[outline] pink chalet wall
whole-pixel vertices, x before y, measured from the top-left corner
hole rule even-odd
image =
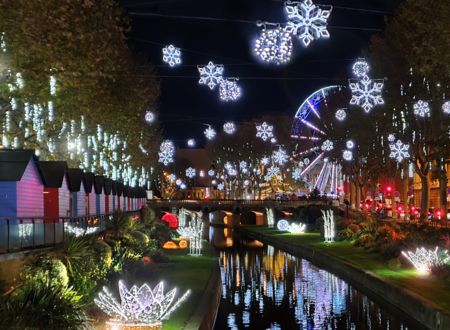
[[[44,186],[36,165],[32,159],[28,164],[20,181],[17,182],[17,217],[44,217],[44,196],[43,194]]]
[[[64,175],[63,182],[61,188],[58,189],[59,199],[59,216],[62,217],[70,217],[70,196],[71,194],[69,190],[66,175]]]
[[[77,192],[77,205],[78,217],[81,217],[86,216],[86,193],[85,188],[83,183],[81,183],[79,192]],[[95,207],[95,202],[94,205]]]

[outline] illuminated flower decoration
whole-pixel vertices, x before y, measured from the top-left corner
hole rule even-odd
[[[414,104],[413,107],[414,111],[414,115],[424,118],[430,116],[430,110],[429,103],[421,100],[420,100]]]
[[[227,102],[231,101],[235,101],[240,98],[241,94],[242,94],[240,86],[237,84],[238,78],[225,78],[227,79],[222,79],[219,84],[219,95],[221,100]]]
[[[292,54],[293,47],[292,38],[291,34],[280,27],[273,29],[268,29],[264,28],[256,40],[254,50],[255,54],[263,61],[267,63],[274,64],[278,65],[283,64],[290,62]]]
[[[196,176],[196,170],[194,168],[190,167],[189,166],[186,170],[186,175],[187,177],[192,179],[193,178]]]
[[[299,181],[301,178],[301,172],[302,172],[300,168],[295,168],[292,172],[292,177],[295,181]]]
[[[235,124],[232,122],[227,122],[223,125],[223,129],[225,133],[230,135],[234,133],[236,129]]]
[[[334,149],[334,145],[333,142],[327,139],[327,140],[324,141],[321,146],[321,150],[324,151],[330,151]]]
[[[151,111],[147,111],[145,115],[145,121],[148,123],[153,123],[155,119],[155,116],[153,112]]]
[[[353,149],[354,147],[354,142],[352,140],[348,140],[347,142],[346,140],[346,147],[349,149]]]
[[[205,66],[198,66],[198,70],[200,74],[200,78],[199,83],[201,85],[206,85],[212,90],[222,81],[223,77],[223,73],[224,69],[223,65],[216,65],[211,61]]]
[[[450,114],[450,101],[447,101],[442,105],[442,109],[445,114]]]
[[[277,229],[281,231],[288,231],[289,227],[289,222],[286,220],[282,219],[277,222]]]
[[[350,105],[356,105],[362,107],[367,113],[371,111],[375,106],[384,104],[384,100],[382,97],[382,90],[384,86],[384,80],[374,80],[370,79],[366,74],[363,78],[355,82],[350,81],[349,85],[352,93],[352,97],[350,101]]]
[[[264,121],[261,125],[257,125],[256,127],[257,133],[256,132],[256,137],[260,138],[264,141],[266,141],[271,138],[273,137],[273,126],[269,125],[265,122]]]
[[[409,149],[410,148],[409,144],[404,144],[401,140],[397,140],[397,142],[389,145],[390,151],[391,151],[389,157],[395,159],[399,163],[406,159],[410,158]]]
[[[168,64],[169,64],[170,67],[178,66],[177,65],[181,64],[181,49],[172,45],[168,45],[170,46],[167,46],[162,49],[163,55],[163,61]]]
[[[352,68],[353,74],[358,77],[361,78],[367,75],[370,70],[370,66],[369,65],[365,59],[359,59],[353,64]]]
[[[161,143],[160,148],[160,152],[158,153],[159,157],[159,162],[164,164],[166,166],[169,164],[174,162],[174,159],[173,159],[175,151],[175,148],[172,142],[168,140],[166,140]]]
[[[152,291],[148,284],[144,284],[140,287],[134,286],[128,290],[121,280],[119,284],[120,303],[116,300],[108,289],[104,286],[103,290],[94,301],[98,307],[112,318],[108,321],[108,325],[120,327],[134,327],[138,326],[145,327],[156,327],[161,326],[162,319],[167,319],[172,312],[177,309],[180,305],[190,294],[190,290],[186,291],[175,303],[174,299],[176,295],[177,289],[173,289],[164,295],[164,284],[161,282],[155,286]]]
[[[349,150],[344,150],[342,155],[343,159],[347,161],[351,161],[353,158],[353,152]]]
[[[209,140],[215,139],[214,138],[216,135],[216,131],[210,126],[209,126],[205,129],[204,133],[205,137]]]
[[[335,114],[335,118],[340,121],[344,121],[346,119],[347,115],[346,111],[343,109],[338,109]]]
[[[279,148],[279,149],[274,151],[272,155],[272,159],[274,163],[279,165],[281,166],[285,164],[288,160],[288,156],[285,150],[280,147]]]
[[[388,141],[391,142],[395,142],[395,138],[396,140],[394,133],[393,135],[392,133],[388,135]]]
[[[329,38],[330,36],[327,27],[327,21],[330,16],[332,10],[332,6],[317,6],[310,0],[305,0],[302,2],[293,2],[289,1],[285,3],[285,9],[287,14],[288,20],[286,28],[286,31],[298,37],[303,43],[306,48],[313,40],[323,38]]]
[[[432,268],[441,266],[450,263],[450,257],[446,250],[439,251],[439,248],[437,247],[433,250],[427,249],[423,247],[421,248],[417,248],[415,252],[410,251],[402,252],[403,255],[412,263],[419,273],[423,274],[427,274],[431,272]]]

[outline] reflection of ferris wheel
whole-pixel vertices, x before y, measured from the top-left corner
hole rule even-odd
[[[300,106],[295,116],[292,131],[291,137],[298,140],[297,152],[294,156],[303,164],[301,175],[305,178],[311,189],[316,188],[323,193],[336,193],[340,182],[341,176],[340,165],[328,160],[327,155],[334,148],[331,135],[330,137],[328,132],[332,124],[324,120],[324,111],[334,111],[328,107],[328,98],[342,91],[345,87],[337,85],[333,85],[318,90],[311,94]]]

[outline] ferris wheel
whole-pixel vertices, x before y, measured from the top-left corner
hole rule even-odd
[[[330,98],[341,93],[346,87],[338,85],[332,85],[320,89],[308,96],[300,106],[297,111],[294,118],[291,137],[298,141],[294,158],[298,163],[302,170],[300,174],[310,189],[317,189],[322,193],[327,193],[336,194],[341,183],[341,166],[335,162],[329,161],[328,155],[334,148],[333,138],[331,132],[333,123],[330,121],[330,117],[339,121],[339,117],[338,113],[345,116],[345,110],[341,109],[331,109],[328,102]]]

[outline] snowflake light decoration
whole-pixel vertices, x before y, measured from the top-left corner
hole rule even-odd
[[[224,189],[224,184],[223,183],[219,183],[217,186],[217,189],[221,191],[225,190]]]
[[[292,54],[293,47],[292,38],[291,34],[281,27],[278,27],[274,29],[263,29],[258,37],[255,42],[254,52],[261,60],[267,63],[274,64],[278,65],[283,64],[290,62]]]
[[[119,282],[120,303],[116,300],[107,288],[103,286],[103,290],[94,301],[98,307],[112,318],[108,321],[108,325],[112,327],[160,327],[163,319],[167,319],[172,312],[177,309],[180,305],[190,295],[190,290],[186,291],[175,303],[174,299],[176,295],[177,289],[173,289],[164,295],[164,284],[161,282],[155,286],[153,290],[147,284],[143,284],[141,287],[133,286],[128,290],[121,280]]]
[[[236,130],[235,124],[232,122],[227,122],[223,125],[223,129],[225,133],[230,135],[234,133]]]
[[[288,231],[289,227],[289,222],[286,220],[282,219],[277,222],[277,229],[281,231]]]
[[[409,149],[410,148],[409,144],[404,144],[401,140],[397,140],[397,142],[389,145],[390,151],[391,151],[389,157],[395,159],[399,163],[406,159],[410,158]]]
[[[450,101],[447,101],[442,105],[442,109],[445,114],[450,114]]]
[[[338,109],[335,114],[335,118],[339,121],[344,121],[346,119],[347,115],[346,111],[343,109]]]
[[[387,139],[388,139],[389,142],[395,142],[395,138],[396,139],[394,134],[390,133],[392,134],[389,134]]]
[[[173,159],[175,151],[175,148],[172,142],[168,140],[166,140],[161,143],[160,148],[160,152],[158,153],[159,157],[159,162],[160,162],[166,166],[169,164],[174,162],[174,159]]]
[[[367,75],[370,70],[370,66],[369,65],[365,59],[359,59],[353,64],[352,69],[353,73],[356,77],[361,78]]]
[[[350,81],[349,85],[352,93],[352,97],[349,104],[354,105],[361,106],[367,113],[371,111],[375,106],[384,104],[384,100],[381,95],[384,84],[384,80],[372,80],[366,75],[361,79],[355,82]]]
[[[240,169],[243,170],[243,169],[247,169],[248,165],[246,161],[241,161],[239,164]]]
[[[430,108],[429,103],[421,100],[420,100],[413,105],[414,112],[414,115],[424,118],[430,116]]]
[[[330,35],[327,29],[327,21],[330,16],[332,10],[332,6],[317,6],[310,0],[305,0],[302,2],[291,2],[289,1],[285,3],[285,9],[287,14],[288,20],[286,28],[286,31],[298,37],[303,43],[306,48],[313,40],[323,38],[329,38]]]
[[[348,140],[347,142],[346,140],[346,147],[349,149],[353,149],[354,147],[354,142],[352,140]]]
[[[216,65],[211,61],[205,66],[198,66],[198,70],[200,74],[200,78],[199,83],[201,85],[206,85],[212,90],[222,81],[223,77],[223,73],[224,69],[223,65]]]
[[[172,45],[168,45],[162,49],[163,57],[163,61],[168,64],[169,64],[170,68],[181,64],[181,49]]]
[[[211,170],[208,170],[208,174],[211,178],[212,177],[215,175],[215,171],[213,169],[209,169]]]
[[[349,150],[344,150],[342,155],[343,159],[347,161],[351,161],[353,158],[353,152]]]
[[[155,116],[153,112],[151,111],[147,111],[144,118],[147,123],[153,123],[155,119]]]
[[[240,86],[237,84],[238,78],[225,78],[227,79],[222,79],[219,84],[219,95],[221,100],[226,102],[235,101],[240,98],[241,94],[242,94]]]
[[[412,263],[419,273],[424,274],[429,274],[432,268],[440,266],[446,264],[450,262],[450,257],[447,252],[447,250],[439,251],[439,248],[437,247],[433,250],[427,249],[423,247],[421,248],[417,248],[415,252],[410,251],[402,252],[403,255]]]
[[[295,181],[299,181],[300,180],[302,176],[301,177],[301,172],[302,172],[300,168],[295,168],[292,172],[292,177]]]
[[[280,168],[276,166],[272,166],[267,169],[267,172],[264,178],[265,181],[267,182],[271,180],[273,176],[274,177],[278,177],[278,176],[280,173]]]
[[[321,150],[324,151],[330,151],[334,149],[334,145],[333,142],[327,139],[327,140],[324,141],[321,146]]]
[[[265,122],[264,122],[260,125],[256,125],[256,131],[257,129],[256,137],[260,138],[264,141],[266,141],[274,136],[273,133],[273,126],[271,125],[269,125]]]
[[[193,178],[196,176],[196,170],[193,168],[192,167],[188,167],[185,172],[187,177],[192,179]]]
[[[285,164],[288,160],[288,156],[285,150],[280,147],[279,148],[279,149],[274,151],[272,155],[272,159],[274,163],[279,165],[281,166]]]
[[[261,164],[266,165],[268,165],[270,162],[270,158],[266,156],[263,156],[261,160]]]
[[[216,131],[210,126],[209,126],[205,129],[204,133],[205,137],[209,140],[215,139],[214,138],[216,135]]]
[[[174,174],[170,174],[168,177],[171,182],[175,182],[176,180],[176,175]]]

